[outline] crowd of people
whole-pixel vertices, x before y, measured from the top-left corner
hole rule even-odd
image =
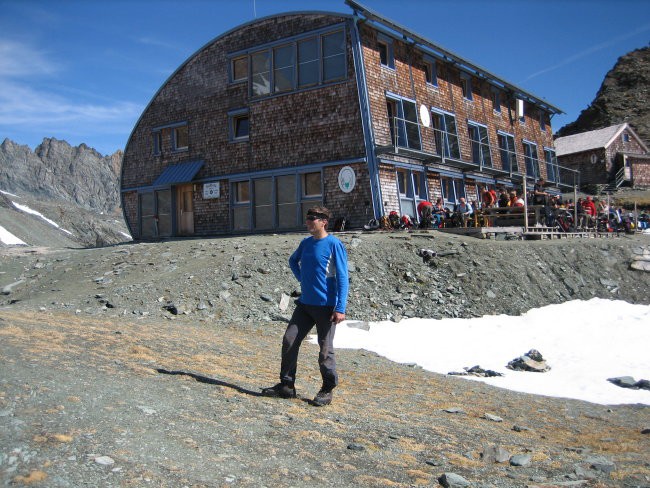
[[[538,206],[541,222],[531,222],[531,226],[538,224],[550,227],[560,227],[565,231],[583,229],[612,230],[631,230],[636,224],[641,230],[649,227],[647,212],[640,212],[636,217],[623,209],[610,206],[607,199],[588,196],[584,198],[578,198],[576,203],[570,199],[565,201],[562,196],[548,193],[544,179],[539,179],[531,191],[527,193],[528,205]],[[495,189],[484,186],[480,192],[480,200],[467,201],[466,197],[461,197],[456,205],[452,207],[445,204],[442,198],[438,198],[435,203],[421,201],[417,206],[420,228],[463,227],[478,225],[482,220],[479,216],[489,213],[488,209],[496,207],[502,208],[509,207],[517,211],[522,211],[525,205],[523,192],[504,188]]]

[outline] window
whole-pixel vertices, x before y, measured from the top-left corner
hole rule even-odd
[[[234,183],[234,199],[235,203],[250,203],[250,194],[249,190],[250,186],[250,183],[247,179],[246,181],[242,181]]]
[[[460,151],[457,133],[456,122],[455,115],[444,112],[432,111],[432,121],[437,154],[442,156],[456,159],[460,159]]]
[[[160,155],[162,151],[162,131],[158,130],[153,132],[152,137],[153,151],[153,155]]]
[[[248,140],[249,136],[249,113],[247,109],[230,112],[228,114],[230,122],[229,137],[230,141],[239,141]]]
[[[251,90],[253,96],[258,96],[265,95],[270,93],[270,56],[269,51],[262,51],[251,55]]]
[[[323,81],[326,82],[344,78],[346,73],[345,44],[344,30],[340,30],[331,34],[323,35],[322,40],[323,66]]]
[[[429,58],[425,58],[425,61],[423,67],[425,75],[426,83],[437,87],[438,85],[437,69],[436,64],[434,60]]]
[[[274,91],[275,93],[293,90],[295,85],[294,81],[295,63],[295,59],[294,44],[291,45],[278,47],[273,50],[274,56],[273,62],[274,70]]]
[[[536,179],[540,177],[539,168],[539,163],[537,151],[537,144],[524,140],[523,143],[524,152],[524,156],[526,167],[527,176],[532,177]]]
[[[626,143],[630,141],[629,133],[625,131],[625,132],[622,133],[622,140],[625,144]]]
[[[248,57],[245,56],[231,59],[231,82],[237,82],[246,81],[248,77]]]
[[[394,69],[393,41],[390,37],[380,34],[379,33],[378,42],[378,47],[380,58],[380,62],[382,66],[388,67]]]
[[[550,182],[554,182],[559,183],[559,169],[557,160],[556,155],[554,150],[549,148],[544,148],[545,160],[546,164],[547,176],[547,180]]]
[[[539,112],[539,122],[541,132],[546,130],[546,113],[545,111],[540,109]]]
[[[515,148],[514,137],[509,134],[498,132],[498,140],[502,165],[502,169],[511,173],[515,173],[519,171]]]
[[[472,89],[472,85],[471,78],[468,74],[461,73],[461,85],[463,96],[466,100],[473,100]]]
[[[400,213],[403,215],[408,215],[413,218],[417,218],[416,206],[421,200],[425,199],[426,191],[424,173],[399,168],[396,172],[396,180],[400,203]]]
[[[298,42],[298,87],[305,87],[317,84],[320,78],[319,69],[318,38],[312,38]]]
[[[233,201],[232,210],[232,226],[233,230],[250,230],[250,182],[247,180],[232,183],[232,197]]]
[[[473,162],[482,166],[492,167],[492,163],[488,136],[487,127],[476,123],[468,122],[469,137],[471,142]]]
[[[492,93],[492,105],[493,111],[497,113],[501,113],[501,92],[497,90],[493,90]]]
[[[416,104],[412,101],[404,99],[391,97],[387,99],[387,111],[392,143],[397,146],[419,150],[421,149],[421,143]]]
[[[272,94],[283,93],[324,83],[328,83],[343,79],[347,76],[347,68],[345,34],[345,30],[338,29],[271,48],[264,49],[250,54],[250,95],[255,98]]]
[[[315,197],[319,197],[322,195],[321,182],[321,172],[313,172],[311,173],[306,173],[302,175],[302,193],[303,197],[311,198]]]
[[[173,129],[173,148],[175,151],[188,150],[188,125],[181,125]]]
[[[465,188],[463,180],[459,178],[447,177],[442,176],[441,179],[441,186],[444,204],[449,208],[453,208],[453,206],[459,202],[460,198],[465,198]]]

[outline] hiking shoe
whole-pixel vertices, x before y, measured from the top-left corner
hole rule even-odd
[[[323,406],[331,404],[333,396],[332,389],[321,389],[317,394],[311,403],[315,406]]]
[[[274,386],[262,389],[262,395],[264,396],[282,398],[296,398],[296,391],[295,387],[283,383],[279,383]]]

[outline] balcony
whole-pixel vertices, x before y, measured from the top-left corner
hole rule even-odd
[[[523,174],[519,169],[520,164],[526,168],[526,179],[535,181],[542,176],[541,168],[546,167],[546,181],[559,187],[572,188],[579,183],[579,171],[559,165],[554,155],[549,156],[550,160],[542,160],[530,154],[524,154],[472,139],[471,140],[472,161],[462,159],[458,134],[431,127],[426,127],[418,123],[401,118],[395,117],[391,120],[390,129],[392,144],[384,146],[376,146],[375,151],[377,155],[390,155],[407,157],[423,162],[430,170],[455,168],[471,177],[480,174],[523,181]]]

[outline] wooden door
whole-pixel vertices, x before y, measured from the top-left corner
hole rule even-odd
[[[178,187],[177,191],[178,213],[178,217],[179,235],[194,235],[193,190],[193,185],[184,185]]]

